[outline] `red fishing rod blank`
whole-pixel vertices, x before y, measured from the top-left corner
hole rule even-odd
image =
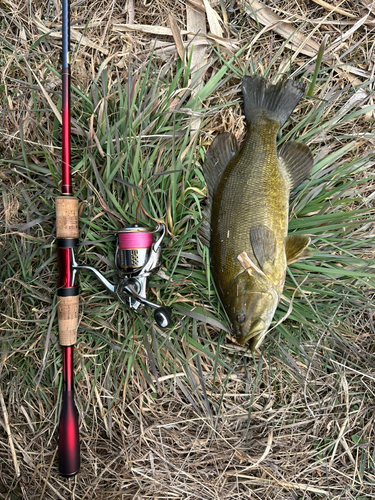
[[[79,232],[78,227],[78,199],[72,196],[71,174],[70,99],[70,10],[69,0],[62,0],[62,13],[63,17],[62,28],[62,177],[61,196],[56,198],[57,251],[59,269],[58,288],[58,307],[59,342],[62,347],[63,365],[63,386],[62,407],[59,426],[59,472],[65,476],[73,476],[79,471],[80,463],[80,444],[79,439],[78,416],[74,401],[74,373],[73,369],[74,345],[77,339],[79,295],[78,287],[74,286],[73,280],[72,265],[74,259],[73,252],[78,243]]]

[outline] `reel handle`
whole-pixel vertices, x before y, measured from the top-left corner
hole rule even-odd
[[[167,328],[171,325],[172,321],[171,314],[172,316],[172,311],[170,307],[168,306],[160,306],[155,310],[154,314],[154,318],[157,324],[162,328]]]

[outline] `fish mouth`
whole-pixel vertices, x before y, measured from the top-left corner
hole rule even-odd
[[[264,331],[263,334],[258,334],[250,339],[249,340],[249,349],[252,351],[254,351],[259,348],[263,341],[267,332],[268,331]]]
[[[262,319],[258,319],[252,323],[250,328],[247,334],[243,336],[239,336],[238,340],[237,340],[240,345],[242,346],[247,342],[257,337],[258,339],[261,335],[263,337],[262,333],[266,333],[267,329],[267,327],[265,323]],[[252,345],[255,342],[251,342]]]

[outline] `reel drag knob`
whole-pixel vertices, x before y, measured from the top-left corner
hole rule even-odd
[[[172,311],[170,307],[166,306],[161,306],[156,309],[154,313],[154,318],[157,324],[162,328],[166,328],[170,326],[172,322],[171,315],[172,315]]]

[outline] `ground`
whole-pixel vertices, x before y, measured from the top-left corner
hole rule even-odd
[[[56,319],[56,290],[57,274],[54,200],[59,194],[61,143],[61,1],[1,0],[0,5],[0,100],[1,257],[0,465],[0,497],[8,499],[319,499],[375,499],[374,450],[375,334],[373,319],[374,277],[374,164],[373,103],[375,11],[371,1],[209,1],[72,1],[72,157],[74,192],[79,199],[80,243],[76,258],[101,270],[110,280],[115,281],[113,232],[136,221],[151,226],[163,221],[167,228],[160,271],[149,281],[149,298],[173,308],[173,328],[164,331],[156,326],[147,308],[139,313],[125,309],[91,275],[80,273],[80,324],[75,352],[76,402],[80,417],[81,472],[71,480],[58,474],[57,441],[61,394],[61,358]],[[280,134],[279,143],[293,138],[309,145],[316,159],[312,175],[292,196],[289,231],[311,235],[313,258],[289,267],[283,299],[266,342],[254,354],[237,345],[229,333],[230,326],[217,296],[210,272],[208,249],[199,241],[198,232],[207,193],[202,173],[205,151],[216,135],[231,130],[241,142],[246,132],[240,88],[244,74],[261,74],[272,82],[288,76],[306,83],[306,95]]]

